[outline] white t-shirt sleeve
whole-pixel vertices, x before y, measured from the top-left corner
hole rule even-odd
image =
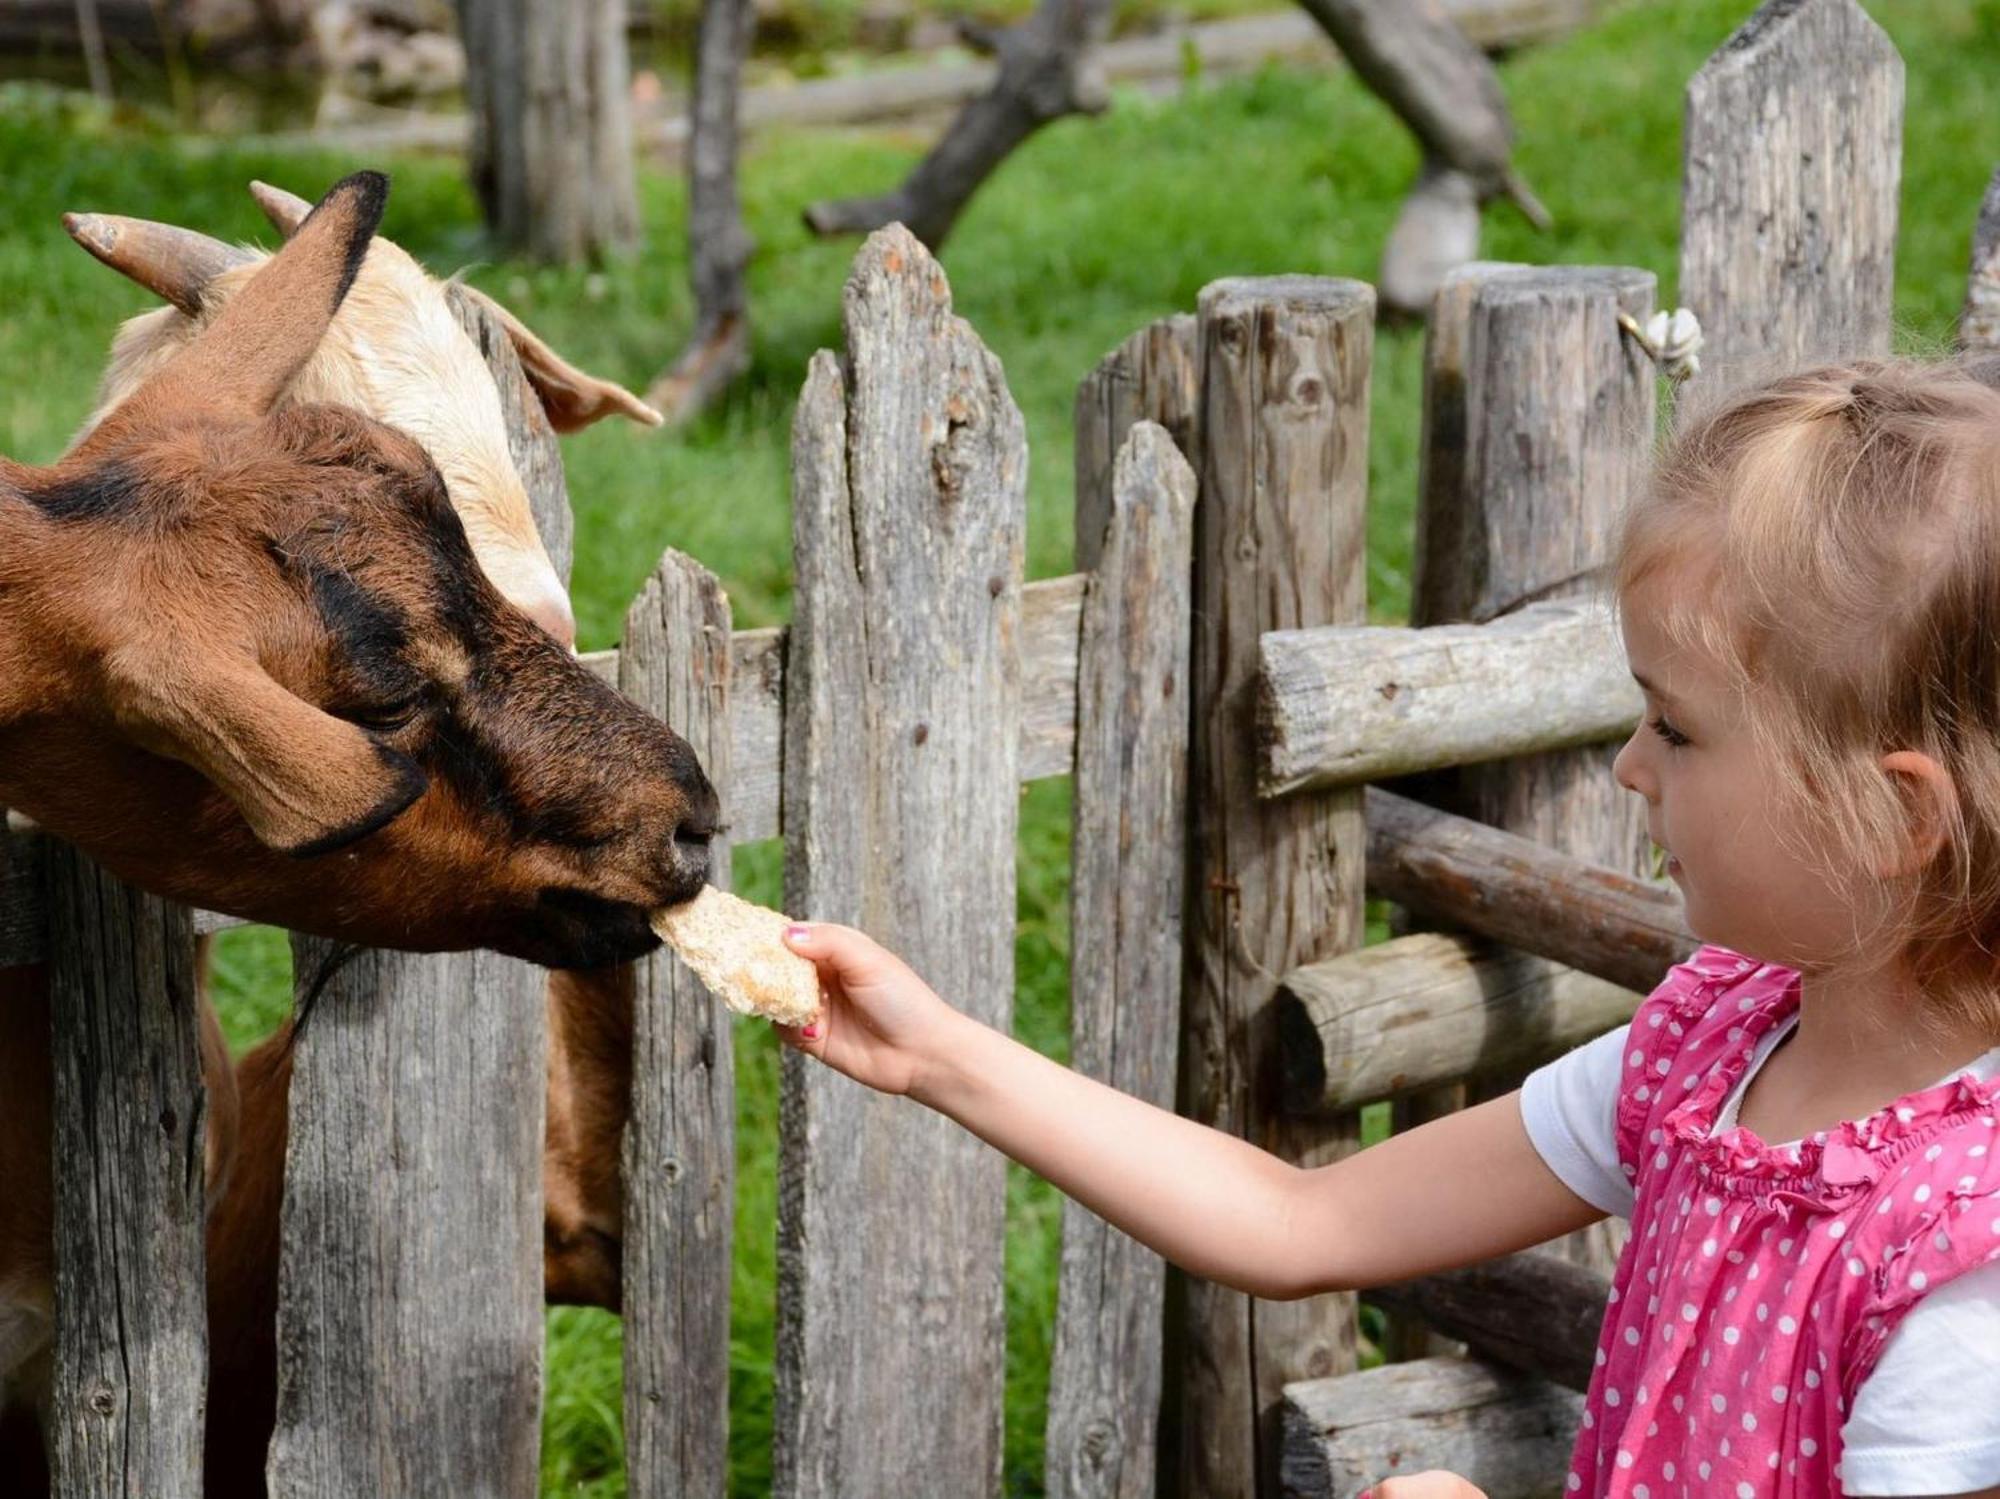
[[[1616,1144],[1616,1111],[1629,1028],[1620,1027],[1535,1070],[1524,1083],[1521,1096],[1523,1118],[1530,1140],[1543,1161],[1571,1191],[1607,1214],[1630,1219],[1636,1196],[1621,1167]]]
[[[1874,1369],[1860,1387],[1842,1430],[1841,1480],[1844,1493],[1856,1496],[1963,1494],[2000,1485],[2000,1260],[1963,1273],[1922,1298],[1892,1333]]]

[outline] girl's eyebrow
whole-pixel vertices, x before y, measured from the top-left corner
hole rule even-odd
[[[1642,690],[1667,706],[1678,708],[1677,700],[1636,671],[1632,671],[1632,677]]]

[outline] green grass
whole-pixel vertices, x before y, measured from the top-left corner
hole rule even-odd
[[[1301,271],[1369,278],[1416,155],[1388,113],[1347,76],[1276,70],[1162,102],[1124,95],[1106,118],[1057,124],[1028,144],[971,207],[945,256],[958,306],[1001,357],[1031,434],[1030,575],[1059,574],[1069,567],[1070,406],[1075,383],[1109,347],[1147,320],[1192,307],[1201,285],[1219,276]],[[922,134],[817,132],[759,136],[744,166],[744,201],[760,251],[750,271],[758,351],[749,377],[723,407],[679,435],[604,426],[569,441],[566,460],[579,523],[575,591],[585,646],[614,643],[627,602],[667,544],[697,555],[723,577],[741,626],[781,622],[789,611],[788,423],[807,356],[837,342],[840,288],[853,245],[812,242],[797,210],[813,197],[877,189],[895,180],[926,144]],[[55,220],[64,208],[97,208],[173,219],[236,237],[264,232],[241,184],[260,175],[310,193],[355,163],[175,139],[16,91],[0,97],[0,367],[8,376],[0,452],[35,461],[55,455],[84,412],[115,321],[149,304],[67,245]],[[1746,0],[1657,0],[1621,11],[1586,34],[1513,57],[1501,72],[1518,123],[1520,167],[1558,218],[1555,232],[1539,236],[1503,207],[1490,213],[1484,252],[1499,259],[1636,265],[1655,272],[1669,301],[1676,259],[1681,99],[1684,81],[1750,8]],[[680,181],[651,171],[643,179],[646,252],[593,273],[488,263],[470,195],[452,162],[399,161],[386,231],[442,272],[463,266],[578,363],[643,388],[688,329]],[[1909,101],[1897,313],[1913,345],[1942,342],[1961,301],[1973,210],[2000,150],[2000,0],[1901,0],[1876,7],[1907,61]],[[777,1056],[765,1030],[738,1029],[739,1147],[731,1400],[734,1492],[768,1491]],[[621,1494],[617,1323],[586,1312],[551,1314],[544,1486],[550,1494]],[[1011,1493],[1039,1492],[1041,1420],[1054,1301],[1057,1201],[1019,1171],[1009,1180],[1007,1473]],[[1020,865],[1017,1030],[1044,1051],[1066,1051],[1067,790],[1048,783],[1025,797]],[[1384,329],[1375,356],[1369,575],[1373,613],[1392,621],[1406,608],[1421,371],[1421,332]],[[276,934],[244,932],[225,940],[217,977],[234,1039],[267,1029],[283,1004],[286,958]],[[766,901],[779,892],[775,849],[740,852],[739,883]]]

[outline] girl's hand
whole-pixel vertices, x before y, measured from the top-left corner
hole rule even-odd
[[[795,953],[817,964],[824,1001],[818,1018],[803,1027],[776,1026],[782,1040],[871,1088],[898,1095],[918,1091],[927,1064],[938,1054],[939,1038],[957,1014],[899,959],[861,932],[831,923],[787,927],[784,940]]]
[[[1463,1478],[1444,1471],[1430,1471],[1418,1474],[1381,1480],[1362,1495],[1359,1499],[1486,1499],[1484,1492]]]

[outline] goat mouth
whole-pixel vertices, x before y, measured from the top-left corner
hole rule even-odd
[[[652,930],[646,909],[630,902],[612,900],[570,887],[550,887],[542,890],[528,922],[515,931],[507,949],[511,954],[550,968],[583,969],[609,966],[641,958],[661,946],[659,936]]]

